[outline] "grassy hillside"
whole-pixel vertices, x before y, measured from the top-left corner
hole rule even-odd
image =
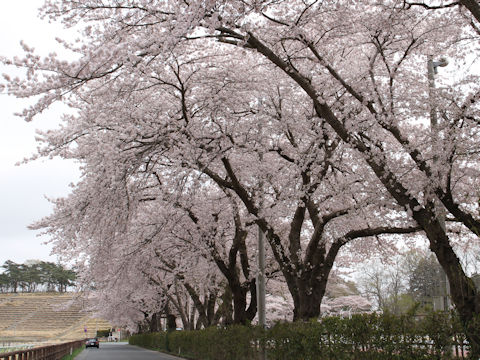
[[[31,293],[27,294],[0,294],[0,341],[61,341],[74,340],[95,335],[96,330],[108,329],[111,327],[109,323],[100,319],[96,319],[90,314],[82,309],[81,305],[71,303],[73,294],[45,293]],[[83,332],[86,327],[87,333]]]

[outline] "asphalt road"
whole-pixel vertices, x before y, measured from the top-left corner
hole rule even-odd
[[[127,343],[100,343],[99,349],[95,348],[87,348],[82,351],[80,355],[75,358],[75,360],[183,360],[183,359],[169,355],[153,351],[143,349],[139,347],[126,344]]]

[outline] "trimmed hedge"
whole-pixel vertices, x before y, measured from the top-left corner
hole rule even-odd
[[[102,330],[97,330],[96,337],[100,338],[105,337],[109,337],[111,330],[109,329],[106,329]]]
[[[422,317],[407,315],[398,317],[390,314],[367,314],[355,315],[350,318],[330,317],[311,322],[279,323],[267,330],[249,326],[232,326],[225,328],[214,327],[197,331],[177,331],[134,335],[130,339],[131,344],[166,352],[197,360],[250,360],[258,357],[262,345],[266,347],[269,360],[368,360],[394,360],[449,359],[454,355],[461,355],[459,344],[463,344],[464,340],[460,325],[456,317],[443,313],[432,313]]]

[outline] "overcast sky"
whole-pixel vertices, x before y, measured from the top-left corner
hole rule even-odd
[[[15,163],[33,154],[36,148],[35,138],[35,129],[46,129],[58,126],[61,108],[50,112],[29,123],[12,114],[22,110],[26,102],[0,93],[0,113],[1,117],[0,138],[0,265],[9,260],[21,263],[29,259],[56,261],[56,257],[50,255],[51,248],[43,243],[49,238],[36,236],[36,232],[27,229],[28,225],[52,212],[52,207],[45,197],[65,196],[69,190],[68,184],[77,181],[79,174],[75,164],[62,160],[38,160],[25,165],[15,166]],[[19,43],[21,39],[34,48],[42,55],[57,50],[58,46],[54,39],[63,33],[61,25],[50,23],[37,17],[37,9],[41,4],[42,0],[20,0],[18,1],[3,1],[0,16],[0,56],[10,57],[16,55],[21,57],[22,51]],[[18,74],[18,70],[0,65],[0,73]]]

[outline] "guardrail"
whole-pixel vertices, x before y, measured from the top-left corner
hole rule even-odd
[[[17,351],[5,353],[0,353],[0,360],[61,360],[65,356],[72,354],[73,350],[81,347],[85,345],[85,340],[80,340],[66,343],[45,346],[33,348],[26,350]]]

